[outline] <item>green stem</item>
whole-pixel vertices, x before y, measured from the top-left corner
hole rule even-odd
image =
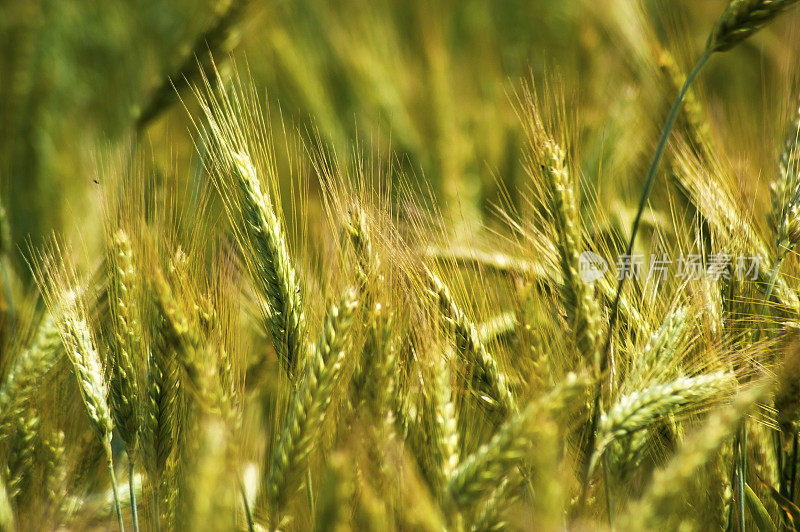
[[[155,484],[152,489],[153,507],[153,515],[154,513],[153,522],[155,532],[160,532],[161,528],[160,519],[160,499],[159,490],[160,482]]]
[[[790,500],[794,501],[797,468],[798,452],[798,435],[796,431],[793,436],[792,452],[791,457],[790,466],[789,485],[788,496]]]
[[[667,145],[670,133],[676,120],[681,105],[691,85],[710,58],[713,53],[707,50],[703,53],[686,79],[680,91],[673,104],[668,116],[642,189],[637,212],[632,226],[631,233],[626,249],[625,255],[630,256],[635,242],[644,209],[646,205],[653,185],[660,160]],[[587,458],[593,455],[597,429],[599,421],[602,386],[602,375],[607,369],[614,328],[617,320],[620,301],[626,275],[622,275],[619,281],[609,319],[608,331],[599,370],[598,379],[594,400],[591,424],[587,442]],[[581,500],[584,502],[590,479],[589,462],[586,458]]]
[[[608,472],[608,456],[605,452],[603,455],[603,480],[605,487],[606,506],[609,524],[612,530],[614,529],[614,506],[613,508],[610,480]]]
[[[254,522],[250,506],[244,486],[240,479],[239,485],[240,491],[242,497],[243,505],[247,522],[248,528],[248,532],[254,532]]]
[[[745,511],[744,507],[745,503],[745,487],[746,463],[746,450],[747,446],[746,433],[746,427],[743,425],[740,430],[740,436],[738,439],[738,446],[737,467],[738,471],[737,478],[737,502],[741,532],[746,532]]]
[[[0,269],[2,269],[2,276],[8,314],[7,318],[9,325],[9,331],[12,338],[14,336],[15,320],[15,311],[10,273],[9,274],[10,267],[9,263],[10,259],[7,254],[3,253],[0,257]]]
[[[314,516],[314,512],[315,504],[313,486],[312,480],[311,473],[310,469],[306,469],[306,489],[309,506],[311,510],[311,515]]]
[[[107,439],[104,443],[107,460],[107,464],[112,485],[115,509],[120,532],[124,532],[124,526],[120,504],[118,486],[114,469],[110,439]]]
[[[129,492],[133,524],[134,532],[139,532],[138,514],[135,489],[135,472],[134,461],[130,453],[128,453],[129,463]]]

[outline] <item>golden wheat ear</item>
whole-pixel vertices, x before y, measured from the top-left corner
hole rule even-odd
[[[308,335],[302,279],[289,249],[289,244],[277,194],[277,171],[271,146],[270,132],[264,129],[263,120],[254,101],[240,89],[231,95],[215,91],[207,80],[204,91],[196,90],[196,96],[200,99],[207,124],[199,130],[200,135],[206,137],[211,147],[211,155],[207,163],[207,169],[219,193],[252,280],[266,304],[264,312],[266,325],[271,335],[276,354],[290,377],[294,378],[297,368],[304,362],[311,345]]]
[[[709,459],[735,432],[747,416],[768,393],[770,388],[769,383],[759,382],[740,392],[730,404],[722,406],[715,410],[698,430],[684,441],[671,460],[661,469],[655,472],[652,480],[640,501],[631,504],[625,514],[620,518],[619,523],[625,530],[650,530],[664,526],[665,521],[675,522],[677,507],[676,500],[680,498],[689,482]]]
[[[341,383],[343,370],[349,354],[354,313],[359,303],[356,290],[351,288],[346,291],[339,302],[330,306],[316,346],[312,351],[305,375],[290,403],[285,423],[278,442],[272,455],[265,487],[274,520],[281,517],[284,504],[295,491],[303,477],[303,471],[309,456],[319,441],[323,425],[333,397]]]
[[[8,375],[0,388],[0,443],[8,433],[7,429],[14,417],[20,414],[46,374],[56,363],[63,354],[62,344],[57,322],[49,312],[42,319],[30,347],[18,355],[13,361]]]
[[[540,428],[536,423],[537,417],[557,414],[587,389],[587,379],[570,374],[549,393],[531,403],[527,407],[504,422],[490,441],[462,460],[449,476],[447,490],[455,505],[461,508],[466,508],[482,499],[489,491],[489,487],[495,485],[498,478],[503,478],[519,465],[529,445],[531,437],[537,436]]]

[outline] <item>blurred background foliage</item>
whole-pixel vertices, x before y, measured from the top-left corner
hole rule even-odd
[[[251,0],[129,0],[125,2],[93,2],[85,0],[1,0],[0,5],[0,190],[12,236],[5,249],[20,263],[30,243],[37,245],[53,231],[64,234],[99,226],[98,158],[121,148],[150,151],[156,173],[187,181],[204,179],[193,140],[190,114],[197,110],[190,91],[181,90],[184,106],[174,96],[186,83],[199,81],[197,62],[207,67],[209,48],[225,77],[233,66],[254,85],[269,107],[278,146],[317,137],[344,162],[354,157],[391,162],[395,174],[422,191],[430,189],[453,224],[452,230],[466,238],[478,231],[498,202],[515,203],[526,180],[522,163],[523,130],[515,112],[515,92],[530,79],[547,99],[564,102],[559,113],[575,166],[580,168],[587,207],[602,202],[616,219],[590,221],[625,235],[648,159],[675,88],[659,68],[664,49],[670,52],[680,70],[691,64],[726,0]],[[748,160],[744,168],[763,168],[769,179],[786,116],[791,110],[798,24],[787,16],[721,60],[715,60],[697,85],[698,96],[723,153]],[[766,201],[760,175],[743,172],[740,190],[755,202]]]

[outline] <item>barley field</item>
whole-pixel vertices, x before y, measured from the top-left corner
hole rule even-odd
[[[138,0],[126,2],[6,0],[0,2],[0,531],[76,530],[319,531],[671,530],[786,531],[800,529],[800,14],[797,0]]]

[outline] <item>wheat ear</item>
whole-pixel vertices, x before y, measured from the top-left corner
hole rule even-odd
[[[3,476],[0,474],[0,530],[16,530],[14,515],[14,513]]]
[[[33,465],[33,455],[38,442],[39,418],[31,413],[27,412],[16,419],[14,435],[10,443],[6,459],[5,474],[8,495],[11,500],[16,500],[21,494],[30,478]]]
[[[557,246],[561,262],[563,278],[562,298],[568,314],[579,351],[583,359],[593,367],[597,367],[600,336],[600,309],[594,294],[592,285],[582,280],[579,274],[582,239],[578,206],[566,164],[566,157],[563,149],[551,140],[547,139],[539,146],[542,163],[541,167],[551,193],[552,209],[555,228],[558,234]]]
[[[53,509],[54,517],[57,523],[61,513],[64,499],[67,493],[66,480],[67,475],[66,460],[65,435],[63,431],[54,431],[42,440],[42,451],[44,455],[45,471],[46,479],[44,489],[51,507]]]
[[[551,391],[503,423],[489,442],[481,446],[477,451],[466,457],[454,471],[448,482],[448,493],[459,507],[464,508],[475,502],[496,485],[497,479],[505,477],[514,467],[520,464],[531,446],[531,436],[536,434],[537,427],[535,421],[539,415],[551,414],[560,411],[573,399],[586,389],[587,381],[571,374]]]
[[[688,310],[683,306],[668,314],[662,325],[650,336],[641,353],[631,359],[631,366],[625,379],[625,383],[640,383],[651,374],[660,375],[659,370],[674,367],[674,361],[678,347],[685,334],[687,327]]]
[[[347,233],[356,255],[356,271],[362,290],[370,286],[370,282],[377,273],[380,266],[380,260],[374,249],[370,230],[366,212],[361,208],[356,207],[351,210],[346,226]]]
[[[695,406],[716,396],[732,386],[734,379],[731,373],[717,372],[693,377],[682,377],[665,384],[657,384],[619,398],[609,412],[601,418],[597,447],[592,461],[593,465],[610,443],[615,439],[631,434],[648,427],[656,420],[670,414],[678,413],[682,408]]]
[[[108,395],[108,386],[104,378],[100,358],[92,338],[89,326],[77,301],[77,296],[73,291],[65,296],[64,316],[60,324],[62,339],[77,379],[81,396],[88,415],[90,424],[105,450],[108,468],[114,494],[115,507],[120,531],[124,529],[111,447],[113,421],[107,401]]]
[[[146,383],[144,397],[142,430],[143,436],[144,463],[152,486],[155,526],[159,529],[161,498],[159,492],[169,459],[173,452],[180,421],[178,416],[181,393],[180,369],[174,344],[166,339],[166,328],[165,319],[156,311],[153,322],[152,344],[149,348],[148,355]]]
[[[198,354],[203,342],[199,328],[196,323],[185,310],[182,302],[176,296],[162,272],[158,271],[154,277],[153,284],[156,297],[155,301],[157,312],[163,320],[164,327],[162,332],[165,336],[166,343],[173,347],[177,355],[177,359],[183,369],[189,383],[203,400],[209,400],[211,392],[218,392],[217,387],[213,390],[209,388],[208,375],[201,366]]]
[[[736,395],[731,404],[721,407],[709,416],[695,434],[690,435],[667,465],[655,473],[647,491],[640,501],[631,505],[628,512],[620,520],[619,526],[627,530],[652,530],[654,526],[659,529],[659,522],[663,527],[663,518],[674,514],[674,502],[682,493],[701,467],[708,461],[709,456],[728,440],[755,404],[763,398],[769,388],[762,384],[758,384]]]
[[[711,52],[719,52],[726,51],[734,47],[766,25],[782,12],[797,2],[797,0],[731,0],[723,14],[718,20],[706,43],[706,49]]]
[[[456,303],[446,285],[434,274],[429,272],[429,276],[435,294],[438,300],[440,313],[447,329],[452,327],[455,335],[458,352],[474,365],[473,385],[479,394],[480,399],[490,407],[499,408],[504,415],[516,411],[516,402],[509,389],[506,376],[499,368],[493,356],[490,355],[481,339],[477,326]]]
[[[694,81],[714,53],[728,50],[740,43],[772,20],[784,10],[798,1],[796,0],[731,0],[709,36],[705,50],[684,82],[673,104],[666,121],[645,180],[625,253],[626,257],[631,254],[643,212],[653,185],[660,160],[666,147],[669,136],[678,114],[681,105]],[[623,286],[626,276],[622,276],[618,283],[616,295],[611,312],[608,331],[601,362],[604,370],[611,345],[611,341]],[[595,407],[592,424],[594,430],[600,411]]]
[[[506,337],[513,334],[518,326],[516,313],[512,311],[508,311],[492,317],[478,325],[479,337],[482,343],[487,344],[497,340],[499,338]]]
[[[126,444],[126,450],[132,460],[136,448],[139,428],[139,400],[138,379],[134,365],[134,358],[141,351],[140,331],[135,293],[136,274],[133,262],[133,252],[127,235],[122,229],[114,234],[112,239],[110,263],[111,267],[110,278],[111,305],[114,330],[114,340],[111,351],[111,361],[110,400],[118,433]]]
[[[359,292],[362,298],[361,311],[364,320],[369,323],[366,338],[358,362],[355,367],[350,384],[350,394],[358,404],[368,397],[370,401],[369,406],[375,414],[381,412],[379,404],[373,400],[381,395],[376,391],[384,381],[378,379],[374,372],[381,369],[386,357],[386,350],[389,344],[389,332],[387,328],[387,318],[383,303],[376,302],[376,297],[382,287],[382,278],[377,274],[380,263],[378,256],[373,247],[372,237],[366,212],[356,205],[350,212],[345,223],[345,232],[353,248],[355,256],[355,269]]]
[[[784,140],[784,145],[779,160],[777,177],[770,187],[771,199],[771,211],[769,215],[769,220],[776,235],[776,245],[779,251],[779,257],[792,250],[800,239],[800,114],[799,112]]]
[[[275,520],[285,500],[296,490],[299,479],[303,478],[302,467],[317,441],[326,414],[346,362],[353,316],[358,303],[356,290],[347,289],[340,302],[329,307],[318,343],[312,354],[303,379],[290,404],[283,430],[272,454],[266,487]]]
[[[7,429],[14,416],[19,416],[27,400],[31,395],[40,381],[53,366],[61,353],[61,338],[58,324],[51,314],[46,314],[40,324],[30,348],[21,353],[14,361],[7,377],[0,390],[0,442],[8,433]]]
[[[504,276],[526,278],[532,281],[541,281],[548,280],[556,285],[560,285],[564,283],[563,277],[559,271],[553,271],[535,262],[500,252],[486,252],[466,247],[444,248],[429,246],[423,250],[423,255],[428,258],[447,262],[459,267],[482,270]],[[619,310],[628,323],[635,324],[647,332],[649,325],[636,307],[624,294],[620,301]],[[596,282],[596,288],[606,301],[613,301],[615,294],[615,288],[605,276]]]
[[[232,170],[239,188],[244,227],[251,246],[256,276],[256,282],[266,297],[269,305],[268,322],[277,354],[291,376],[294,372],[298,362],[307,350],[307,333],[299,278],[292,264],[281,222],[270,205],[268,197],[262,192],[255,168],[246,155],[235,153],[231,155],[234,162]]]
[[[800,117],[793,122],[789,134],[785,137],[784,148],[779,159],[779,169],[777,178],[771,185],[771,211],[767,218],[773,227],[776,237],[776,258],[772,266],[761,307],[761,315],[763,316],[773,291],[778,286],[780,292],[783,287],[779,280],[779,276],[782,265],[788,253],[792,251],[800,240],[800,170],[798,166],[798,147],[800,131]]]
[[[139,434],[140,412],[139,381],[134,359],[140,357],[142,347],[136,287],[137,280],[131,244],[126,232],[121,229],[112,236],[109,262],[110,270],[110,279],[111,311],[113,322],[114,340],[111,344],[110,402],[117,432],[125,443],[129,462],[129,492],[134,531],[139,531],[138,513],[133,486],[135,458]]]
[[[451,386],[451,373],[448,358],[443,356],[441,362],[435,367],[435,391],[433,395],[434,439],[436,447],[435,455],[437,459],[440,484],[439,489],[444,489],[446,483],[459,463],[459,446],[458,419],[455,404],[453,400]]]
[[[146,391],[147,397],[145,420],[149,443],[152,448],[148,453],[153,474],[157,476],[165,467],[174,442],[174,426],[176,422],[178,396],[180,387],[176,355],[173,349],[169,348],[162,350],[154,348],[150,350]]]
[[[517,492],[522,479],[519,470],[513,470],[505,477],[504,477],[497,487],[492,490],[491,494],[479,508],[475,514],[470,527],[471,532],[492,532],[507,529],[507,524],[503,519],[503,514],[514,502],[519,497]]]

